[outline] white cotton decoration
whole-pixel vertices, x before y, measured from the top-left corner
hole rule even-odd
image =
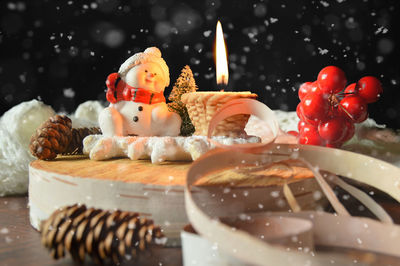
[[[7,130],[0,126],[0,196],[4,196],[18,194],[23,194],[27,192],[28,186],[28,166],[30,161],[34,159],[29,153],[27,149],[24,148],[16,142],[14,138]]]
[[[34,158],[29,151],[30,138],[41,124],[51,116],[55,114],[54,110],[50,107],[37,100],[33,100],[28,102],[24,102],[8,110],[0,119],[0,196],[26,193],[28,189],[28,168],[29,164]]]
[[[72,116],[70,117],[72,121],[72,126],[73,128],[84,127],[97,127],[99,126],[98,122],[98,118],[100,113],[104,108],[104,106],[98,101],[86,101],[78,106],[76,110]]]
[[[13,137],[13,141],[24,147],[29,147],[30,138],[39,126],[51,116],[55,115],[54,110],[50,106],[46,105],[42,102],[37,100],[30,100],[32,101],[23,102],[13,107],[6,112],[4,114],[0,119],[0,125],[10,133]]]

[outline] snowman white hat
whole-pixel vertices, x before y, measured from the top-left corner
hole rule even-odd
[[[169,69],[166,63],[162,57],[161,56],[161,51],[156,47],[149,47],[143,52],[137,53],[130,57],[121,65],[119,70],[118,72],[120,76],[125,76],[128,71],[132,68],[140,64],[146,63],[149,62],[156,63],[161,68],[162,72],[165,82],[165,87],[169,86],[170,81],[169,74]]]

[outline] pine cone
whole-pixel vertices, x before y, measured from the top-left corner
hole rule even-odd
[[[46,121],[37,129],[35,134],[31,137],[30,146],[31,154],[39,159],[48,160],[54,159],[59,154],[82,154],[83,144],[83,139],[87,136],[93,134],[101,134],[100,128],[77,128],[79,129],[72,128],[72,122],[66,115],[56,115],[51,117]]]
[[[94,127],[90,128],[72,128],[72,137],[68,147],[67,148],[62,154],[82,154],[83,146],[83,140],[86,136],[91,135],[97,134],[101,134],[101,132],[100,128]]]
[[[70,253],[74,261],[79,263],[83,263],[87,253],[97,264],[102,264],[108,260],[111,259],[114,264],[120,264],[126,258],[136,258],[139,252],[143,251],[153,242],[160,243],[166,240],[159,227],[154,225],[152,221],[145,218],[140,218],[138,213],[118,211],[111,212],[93,208],[87,209],[85,205],[73,205],[57,210],[45,221],[41,224],[42,244],[49,249],[53,258],[58,259],[65,256],[65,249]]]
[[[51,117],[46,121],[37,129],[35,134],[32,136],[30,144],[30,150],[32,154],[36,157],[40,159],[53,159],[60,153],[66,150],[71,140],[72,136],[72,122],[67,116],[63,115],[56,115]]]

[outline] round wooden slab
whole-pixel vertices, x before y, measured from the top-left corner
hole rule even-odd
[[[31,163],[31,167],[43,171],[48,172],[50,176],[55,173],[81,178],[92,178],[96,179],[118,181],[160,185],[179,185],[183,186],[185,181],[186,172],[190,166],[190,162],[164,162],[161,164],[153,164],[147,160],[131,160],[127,158],[116,159],[101,161],[90,160],[87,156],[63,156],[51,161],[36,160]]]
[[[166,161],[160,164],[153,164],[148,160],[131,160],[127,158],[116,159],[100,161],[90,160],[85,156],[63,156],[51,161],[36,160],[31,163],[31,167],[35,169],[47,172],[50,176],[55,173],[80,178],[92,178],[102,180],[123,181],[121,182],[161,185],[174,185],[183,186],[185,183],[186,173],[190,166],[191,162],[170,162]],[[249,186],[260,186],[283,185],[284,182],[292,183],[300,180],[296,180],[314,177],[311,171],[304,167],[296,165],[292,166],[293,172],[288,170],[286,166],[282,167],[282,164],[276,163],[261,171],[257,171],[257,176],[252,173],[244,173],[234,170],[221,172],[203,178],[196,184],[201,185],[233,185],[242,187]],[[287,180],[293,174],[295,179]],[[269,178],[260,178],[261,174]]]
[[[155,224],[160,225],[168,237],[173,240],[179,239],[180,231],[188,222],[184,202],[184,188],[186,173],[190,166],[190,162],[165,162],[161,164],[154,164],[146,160],[139,160],[133,161],[127,158],[98,161],[91,160],[84,156],[64,156],[52,161],[35,160],[31,163],[29,169],[29,194],[30,216],[31,223],[36,229],[40,229],[40,223],[49,217],[54,210],[61,207],[78,203],[97,208],[138,212],[142,216],[154,220]],[[223,195],[223,189],[220,185],[227,184],[234,185],[230,191],[234,197],[224,194],[226,198],[223,203],[228,211],[231,204],[243,206],[243,211],[288,210],[288,206],[282,194],[282,177],[288,177],[288,169],[277,164],[271,168],[256,169],[250,174],[233,169],[226,172],[204,177],[195,194],[203,199],[204,204],[208,206],[216,204],[214,200],[209,199],[209,195]],[[290,180],[292,191],[304,208],[311,208],[315,206],[314,191],[319,189],[313,178],[302,179],[295,179]],[[298,177],[310,177],[310,173],[302,167],[297,167],[292,173]],[[264,181],[260,181],[259,175],[270,175]],[[238,182],[231,182],[233,177]]]

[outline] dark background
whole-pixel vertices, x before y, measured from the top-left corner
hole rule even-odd
[[[216,23],[218,19],[222,22],[228,48],[230,69],[229,89],[236,91],[250,90],[258,94],[263,102],[273,109],[294,110],[298,102],[297,91],[300,83],[315,80],[320,69],[328,65],[335,65],[343,68],[350,84],[365,75],[374,75],[380,79],[384,87],[384,95],[378,102],[369,105],[370,117],[395,129],[400,129],[400,107],[396,103],[399,96],[400,69],[398,40],[400,20],[400,2],[396,0],[367,1],[355,0],[316,1],[304,0],[271,1],[217,0],[196,1],[156,0],[111,1],[103,0],[81,1],[74,0],[68,1],[0,1],[0,98],[1,114],[18,103],[36,98],[50,105],[57,111],[73,112],[79,103],[89,100],[105,100],[105,79],[109,73],[117,71],[124,60],[134,53],[151,46],[158,46],[170,68],[171,86],[165,90],[168,94],[182,67],[187,64],[192,67],[199,90],[216,90],[213,51]]]

